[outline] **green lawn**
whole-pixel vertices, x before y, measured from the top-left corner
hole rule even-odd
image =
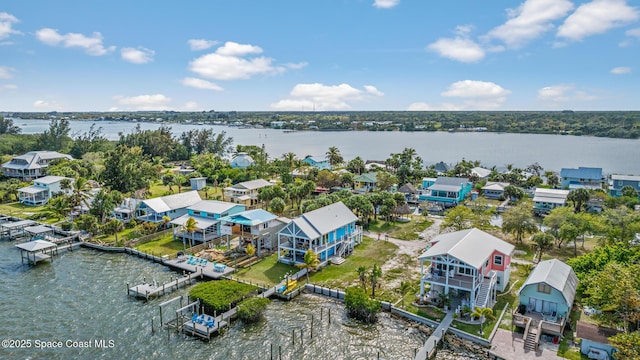
[[[36,214],[41,213],[43,217],[47,217],[49,213],[44,206],[28,206],[21,204],[17,202],[8,203],[0,204],[0,214],[8,215],[26,219]],[[56,222],[58,219],[52,218],[52,222]]]
[[[92,240],[105,243],[114,243],[116,242],[116,238],[115,234],[111,235],[101,234],[102,235],[94,236]],[[130,240],[130,234],[136,229],[132,228],[125,228],[125,229],[119,232],[118,235],[118,241],[123,241]]]
[[[134,246],[137,250],[152,254],[158,256],[175,254],[178,251],[183,250],[184,247],[182,241],[173,241],[173,234],[167,233],[162,237],[158,239],[154,240],[138,245]]]
[[[430,227],[433,223],[432,221],[421,215],[411,215],[411,221],[405,223],[397,222],[387,222],[383,220],[372,221],[369,226],[369,230],[380,233],[387,233],[390,237],[405,240],[417,240],[419,233]]]
[[[316,272],[311,274],[311,282],[321,285],[333,288],[345,289],[347,287],[354,284],[359,283],[356,269],[361,266],[365,266],[368,270],[372,267],[374,263],[381,265],[394,256],[397,246],[389,242],[378,241],[364,236],[362,244],[355,247],[353,254],[346,258],[346,261],[340,265],[329,265]]]
[[[287,273],[294,273],[300,270],[294,266],[293,266],[277,262],[277,254],[273,254],[248,268],[242,269],[232,276],[255,283],[266,284],[271,286],[280,282]]]

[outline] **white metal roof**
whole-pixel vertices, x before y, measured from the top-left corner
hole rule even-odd
[[[59,182],[65,179],[68,179],[72,181],[73,179],[67,177],[57,176],[53,176],[49,175],[51,176],[47,176],[34,180],[34,183],[38,183],[47,184],[47,185]]]
[[[314,239],[348,224],[356,221],[357,217],[342,202],[338,202],[307,213],[302,214],[301,216],[293,220],[292,222],[299,227],[302,232],[310,239]]]
[[[180,209],[188,207],[197,203],[201,201],[200,196],[196,190],[167,196],[144,200],[140,203],[143,203],[157,213],[167,212],[167,211]]]
[[[66,158],[70,160],[74,159],[70,155],[64,154],[54,151],[32,151],[26,153],[22,155],[17,156],[11,159],[24,160],[18,163],[10,161],[3,164],[2,166],[6,168],[19,169],[35,169],[44,167],[38,163],[40,159],[48,160],[60,158]]]
[[[220,221],[218,219],[204,218],[206,217],[188,215],[186,214],[169,222],[175,225],[182,226],[186,223],[189,218],[193,218],[196,222],[196,226],[199,230],[203,230],[214,225]]]
[[[462,186],[464,186],[469,183],[469,179],[465,178],[449,177],[438,177],[435,182],[435,183],[428,187],[429,190],[446,191],[451,191],[453,192],[461,190]]]
[[[505,187],[509,186],[511,184],[504,182],[487,182],[485,186],[482,189],[482,190],[486,190],[503,191]]]
[[[479,178],[483,178],[487,177],[491,174],[491,170],[485,168],[479,167],[475,167],[471,169],[471,173],[479,177]]]
[[[34,240],[36,241],[32,241],[20,244],[15,245],[16,247],[24,250],[29,252],[33,252],[42,250],[47,249],[52,247],[56,247],[56,244],[43,240]]]
[[[2,223],[0,226],[1,227],[9,230],[18,228],[23,227],[32,226],[30,225],[36,224],[36,222],[32,220],[21,220],[19,221]]]
[[[533,200],[535,202],[542,202],[559,204],[563,204],[566,202],[568,194],[569,194],[569,190],[550,189],[540,188],[536,188]]]
[[[25,187],[18,189],[18,192],[26,193],[30,194],[34,194],[47,191],[47,188],[40,187],[38,186],[32,186]]]
[[[632,181],[640,181],[640,176],[636,175],[622,175],[614,174],[610,176],[612,180]]]
[[[242,206],[237,204],[215,200],[203,200],[188,207],[188,209],[198,212],[205,212],[211,214],[221,214],[237,206]]]
[[[436,237],[432,240],[433,246],[422,254],[418,259],[427,260],[434,256],[444,255],[448,254],[468,264],[478,268],[489,258],[494,251],[497,251],[508,256],[512,253],[515,248],[514,246],[494,236],[475,228],[451,233],[442,234]]]
[[[255,179],[257,180],[253,180],[239,183],[232,186],[232,188],[239,189],[244,189],[251,190],[261,188],[267,186],[272,186],[273,184],[268,181],[264,179]]]
[[[536,265],[523,285],[520,291],[526,286],[540,283],[544,283],[557,290],[562,293],[569,307],[573,304],[578,283],[577,277],[572,268],[568,265],[557,259],[552,259],[550,260],[542,261]]]
[[[51,232],[55,231],[54,230],[53,228],[43,225],[39,225],[35,226],[32,226],[24,228],[24,231],[34,235]]]

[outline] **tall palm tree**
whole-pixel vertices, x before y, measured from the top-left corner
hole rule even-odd
[[[184,230],[190,233],[191,234],[190,239],[190,247],[194,246],[193,245],[193,242],[194,232],[198,229],[196,220],[192,217],[189,217],[183,226]]]
[[[382,270],[380,266],[379,267],[377,263],[374,263],[373,268],[372,268],[370,273],[369,274],[369,279],[371,283],[372,291],[372,298],[375,298],[375,290],[378,284],[378,280],[382,277]]]
[[[496,318],[493,314],[493,310],[490,308],[481,308],[476,306],[475,308],[474,306],[474,312],[471,313],[471,317],[476,317],[480,319],[480,333],[482,336],[483,332],[483,325],[487,318],[488,319],[492,320]]]
[[[307,283],[309,282],[309,272],[314,269],[315,269],[319,266],[320,262],[318,258],[318,256],[313,250],[309,249],[305,252],[304,257],[304,262],[301,264],[296,264],[297,267],[303,269],[307,269],[306,273]]]
[[[284,164],[286,164],[289,170],[293,169],[295,167],[296,161],[296,154],[292,152],[289,152],[282,155],[282,156]]]
[[[400,293],[402,300],[401,300],[403,309],[405,307],[405,303],[404,298],[405,300],[406,295],[413,291],[413,287],[411,283],[407,281],[401,281],[398,290],[399,294]]]
[[[583,205],[590,199],[590,195],[588,190],[583,188],[579,188],[574,190],[571,190],[566,199],[574,203],[574,213],[577,213],[581,211]]]
[[[335,166],[343,163],[344,160],[340,153],[339,149],[337,147],[333,146],[331,147],[330,147],[326,154],[327,157],[331,166]]]

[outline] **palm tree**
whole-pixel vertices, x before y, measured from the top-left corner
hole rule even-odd
[[[313,250],[309,249],[305,252],[304,258],[304,262],[301,264],[296,264],[297,267],[303,269],[307,269],[306,273],[307,283],[309,282],[309,272],[314,269],[318,267],[320,263],[318,256]]]
[[[398,288],[398,292],[400,293],[402,300],[402,306],[404,309],[405,305],[405,304],[404,300],[407,294],[409,294],[412,290],[413,292],[413,287],[410,282],[405,281],[401,281],[400,283],[400,287]]]
[[[212,189],[208,186],[204,186],[202,189],[203,193],[204,191],[205,199],[209,200],[209,196],[208,192]]]
[[[286,164],[287,168],[290,170],[294,168],[296,163],[296,154],[292,152],[289,152],[282,155],[282,156],[284,164]]]
[[[361,266],[357,268],[356,271],[358,273],[359,279],[363,287],[363,289],[365,292],[366,294],[366,279],[367,273],[366,275],[367,270],[365,266]]]
[[[342,164],[344,160],[340,153],[339,149],[337,147],[333,146],[331,147],[330,147],[326,154],[327,157],[331,166]]]
[[[482,336],[483,332],[483,325],[486,319],[492,320],[496,318],[493,314],[493,310],[490,308],[481,308],[476,306],[475,308],[474,306],[474,312],[471,313],[471,317],[476,317],[480,319],[480,333]]]
[[[70,210],[70,200],[68,196],[63,195],[50,199],[47,205],[48,210],[52,211],[57,217],[59,221],[62,218],[67,216]]]
[[[559,186],[559,180],[557,174],[552,171],[545,171],[544,174],[544,176],[547,180],[547,185],[552,186],[550,187],[555,188],[558,184]]]
[[[89,205],[87,199],[91,196],[87,193],[91,188],[91,186],[87,179],[80,177],[78,177],[73,183],[71,190],[72,190],[72,195],[71,199],[73,207],[78,207],[84,204],[88,210]]]
[[[198,229],[196,220],[192,217],[189,217],[183,226],[184,230],[190,233],[191,234],[190,241],[190,247],[192,247],[193,242],[194,232]]]
[[[182,175],[178,175],[176,176],[175,177],[175,182],[178,187],[178,193],[179,193],[183,192],[181,191],[182,187],[187,180],[188,179],[184,176]]]
[[[581,211],[583,205],[590,199],[590,195],[588,190],[583,188],[580,188],[570,191],[566,199],[574,203],[574,213],[577,213]]]
[[[380,267],[377,263],[374,263],[373,268],[372,268],[370,273],[369,274],[369,278],[371,283],[372,291],[372,298],[375,298],[375,290],[378,284],[378,280],[382,277],[382,271]]]
[[[552,248],[554,240],[554,237],[551,233],[540,232],[532,236],[532,240],[537,247],[538,254],[536,258],[540,261],[544,252]]]

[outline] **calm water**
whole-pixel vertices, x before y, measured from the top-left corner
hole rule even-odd
[[[400,152],[406,147],[414,148],[427,165],[441,161],[454,163],[462,159],[479,160],[486,166],[504,167],[507,163],[521,168],[536,162],[548,170],[559,171],[562,167],[602,167],[605,173],[640,174],[640,140],[550,135],[481,133],[411,132],[303,132],[285,133],[281,130],[263,129],[244,129],[222,126],[212,126],[216,132],[225,131],[234,139],[234,144],[265,146],[271,157],[279,157],[286,152],[294,152],[300,157],[311,155],[317,156],[325,153],[330,146],[337,146],[346,160],[359,156],[366,160],[384,160],[392,153]],[[104,121],[97,123],[109,139],[118,139],[118,132],[132,132],[138,123]],[[41,120],[15,120],[15,124],[21,126],[23,133],[40,133],[48,128],[48,122]],[[92,123],[87,121],[70,121],[72,132],[83,132],[89,129]],[[210,126],[171,124],[172,130],[177,134],[192,129],[199,129]],[[154,123],[139,123],[142,129],[155,129],[162,125]]]
[[[383,312],[377,325],[365,326],[352,322],[347,318],[341,305],[322,297],[303,295],[290,302],[273,301],[266,312],[266,321],[248,327],[237,321],[222,335],[214,338],[208,343],[173,333],[168,341],[166,331],[151,335],[150,325],[152,316],[157,327],[159,320],[158,304],[180,293],[176,293],[145,303],[126,296],[126,284],[140,283],[144,278],[164,281],[177,275],[162,266],[123,254],[107,254],[85,249],[64,254],[55,258],[53,264],[43,263],[35,267],[21,265],[19,253],[11,242],[1,241],[0,246],[0,288],[2,292],[0,304],[0,339],[12,339],[54,341],[77,341],[112,340],[113,347],[108,348],[16,349],[0,348],[0,359],[74,359],[269,359],[271,344],[282,345],[282,359],[375,359],[379,351],[381,359],[408,359],[413,357],[414,350],[423,344],[427,337]],[[301,348],[297,340],[295,348],[291,344],[291,329],[304,329],[305,347]],[[315,315],[314,339],[309,339],[309,324],[311,314]],[[321,325],[319,320],[320,307],[324,308],[325,320]],[[332,324],[326,323],[327,309],[331,309]]]

